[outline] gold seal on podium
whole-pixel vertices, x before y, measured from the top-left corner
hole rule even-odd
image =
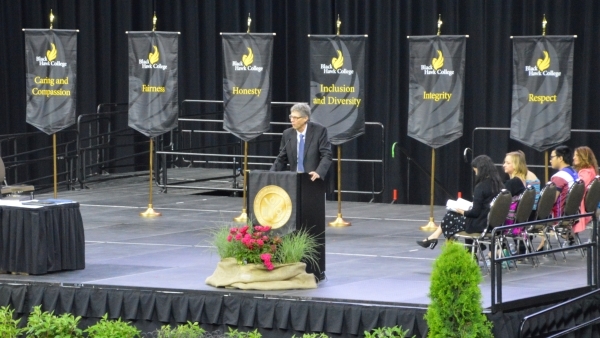
[[[276,229],[281,227],[287,223],[290,218],[292,211],[292,202],[290,197],[287,192],[278,186],[272,185],[268,185],[259,190],[254,200],[254,213],[256,218],[261,225],[271,226],[272,229]]]

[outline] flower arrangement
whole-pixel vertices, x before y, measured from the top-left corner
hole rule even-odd
[[[221,259],[232,257],[236,259],[239,264],[262,264],[269,271],[274,269],[274,264],[281,264],[296,263],[303,260],[315,264],[318,253],[316,249],[318,245],[315,238],[306,231],[301,230],[281,236],[271,234],[271,227],[259,225],[245,225],[241,227],[223,228],[218,230],[215,235],[213,243]]]

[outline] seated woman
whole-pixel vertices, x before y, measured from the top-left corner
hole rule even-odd
[[[586,188],[599,172],[597,172],[598,164],[596,158],[592,150],[586,146],[575,148],[573,159],[573,166],[578,173],[578,177],[583,180]],[[573,225],[573,232],[578,233],[585,230],[586,224],[590,222],[592,218],[589,216],[580,218],[578,222]],[[582,213],[586,213],[584,199],[581,201],[580,212]]]
[[[491,158],[485,155],[480,155],[473,159],[471,164],[475,173],[475,185],[473,197],[473,207],[467,211],[458,209],[457,212],[448,211],[442,220],[440,227],[433,233],[422,241],[417,241],[417,244],[423,247],[432,249],[437,245],[439,236],[443,233],[446,238],[450,239],[457,233],[463,231],[471,233],[481,232],[487,228],[487,219],[490,209],[490,204],[494,197],[505,187]]]

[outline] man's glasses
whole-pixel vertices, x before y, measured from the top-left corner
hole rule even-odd
[[[292,120],[296,120],[304,117],[302,116],[297,116],[289,115],[289,119]]]

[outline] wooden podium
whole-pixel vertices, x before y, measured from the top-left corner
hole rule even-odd
[[[321,180],[311,181],[308,174],[284,171],[280,172],[256,170],[248,172],[248,191],[247,195],[248,217],[252,220],[252,224],[271,225],[274,233],[285,234],[301,229],[306,230],[310,235],[315,237],[319,245],[318,249],[317,266],[307,263],[307,272],[315,275],[318,280],[325,279],[325,183]]]

